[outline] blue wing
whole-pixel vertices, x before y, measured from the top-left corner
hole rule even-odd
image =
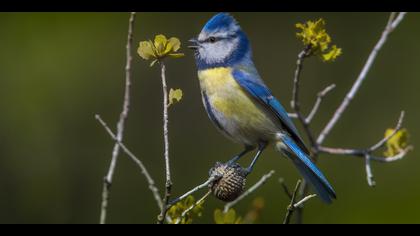
[[[250,70],[248,66],[248,69],[236,69],[231,73],[240,86],[259,102],[276,116],[279,120],[282,128],[286,130],[296,143],[306,154],[309,154],[309,150],[307,149],[296,128],[292,121],[283,107],[277,99],[273,96],[271,92],[261,79],[256,71],[257,70]]]
[[[309,158],[309,152],[301,139],[295,126],[285,110],[277,99],[273,96],[271,92],[261,79],[255,69],[251,68],[233,70],[233,76],[240,86],[276,116],[279,120],[283,128],[287,131],[290,136],[286,135],[283,138],[283,142],[289,149],[291,153],[287,150],[282,150],[289,156],[305,179],[311,183],[320,197],[327,203],[331,203],[332,199],[337,197],[332,187],[323,174]]]
[[[295,143],[291,138],[286,135],[283,139],[284,144],[292,151],[292,154],[285,150],[284,151],[290,158],[293,162],[306,181],[310,182],[314,186],[315,190],[322,200],[327,203],[331,203],[332,199],[336,199],[336,194],[333,188],[321,171],[318,168],[309,158],[306,154],[301,151],[301,150]]]

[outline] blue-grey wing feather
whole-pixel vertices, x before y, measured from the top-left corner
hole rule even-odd
[[[269,110],[278,118],[282,126],[302,149],[305,153],[309,154],[309,151],[306,147],[303,141],[299,135],[298,131],[288,114],[281,104],[272,94],[268,87],[264,83],[261,79],[256,70],[235,69],[232,73],[234,78],[242,88]]]

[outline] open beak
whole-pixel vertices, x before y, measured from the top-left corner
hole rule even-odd
[[[196,38],[193,38],[188,41],[192,44],[188,46],[189,49],[196,50],[200,47],[199,42]]]

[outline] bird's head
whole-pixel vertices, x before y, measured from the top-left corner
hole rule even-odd
[[[193,44],[188,48],[194,49],[196,60],[198,67],[202,69],[222,66],[224,67],[233,65],[251,57],[251,51],[248,39],[244,32],[243,32],[235,19],[230,15],[226,13],[219,13],[213,17],[207,22],[198,36],[199,37],[189,40]]]

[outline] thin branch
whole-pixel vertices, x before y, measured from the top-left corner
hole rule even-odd
[[[185,219],[185,216],[197,206],[203,203],[207,197],[209,197],[211,193],[211,190],[209,190],[206,194],[192,205],[187,209],[183,212],[182,212],[181,216],[175,223],[175,224],[179,224],[184,217]]]
[[[316,194],[312,194],[310,195],[309,195],[305,197],[301,200],[293,205],[293,206],[295,209],[303,207],[304,203],[317,196]]]
[[[308,46],[298,54],[298,59],[296,63],[297,67],[295,71],[293,83],[293,95],[291,103],[291,107],[296,111],[298,112],[300,109],[299,96],[300,80],[300,76],[303,66],[303,62],[306,57],[307,57],[309,52],[311,48]]]
[[[295,113],[288,113],[288,116],[293,119],[297,119],[298,117],[299,116]]]
[[[290,224],[290,221],[294,211],[295,210],[294,205],[296,201],[296,197],[297,197],[300,186],[302,182],[300,181],[302,180],[298,180],[295,188],[290,201],[290,205],[288,206],[286,214],[284,219],[283,224]]]
[[[297,65],[294,76],[293,83],[293,95],[291,103],[291,106],[294,111],[297,118],[302,124],[305,130],[308,135],[309,140],[312,147],[314,143],[315,145],[315,139],[313,134],[310,128],[308,122],[307,124],[306,119],[300,110],[299,90],[300,86],[300,77],[303,66],[303,62],[305,58],[310,54],[311,48],[310,46],[307,46],[299,53],[298,58],[296,64]]]
[[[366,149],[353,149],[335,148],[320,146],[318,148],[319,151],[323,153],[339,155],[344,155],[360,157],[366,158],[366,155],[369,155],[369,159],[374,161],[383,162],[390,162],[389,159],[394,161],[404,157],[399,154],[402,153],[407,153],[412,147],[405,148],[407,149],[401,151],[397,156],[393,157],[377,157],[373,156],[373,153],[378,150],[385,145],[387,141],[393,137],[401,130],[404,119],[405,113],[406,112],[402,111],[393,132],[389,135],[380,140],[379,142]]]
[[[322,153],[337,155],[346,156],[352,156],[356,157],[365,158],[365,154],[371,154],[365,150],[359,149],[349,149],[333,148],[321,146],[320,145],[319,150]],[[397,154],[393,156],[387,157],[370,155],[370,160],[373,161],[381,163],[388,163],[397,161],[403,158],[407,153],[413,149],[412,145],[402,150]]]
[[[311,111],[305,120],[305,123],[310,124],[318,111],[319,108],[322,102],[324,97],[336,87],[336,85],[334,84],[332,84],[330,85],[320,92],[318,93],[316,102],[315,103]]]
[[[260,180],[246,191],[240,195],[237,199],[225,205],[224,210],[225,213],[229,211],[230,207],[231,208],[246,197],[252,193],[267,182],[273,175],[275,172],[276,171],[272,170],[271,171],[263,176],[262,177]]]
[[[290,198],[290,203],[287,209],[285,217],[283,221],[283,224],[290,224],[291,219],[295,210],[303,208],[304,203],[317,196],[316,194],[309,195],[303,198],[303,199],[299,201],[295,200],[297,199],[299,190],[302,182],[300,181],[302,180],[298,180],[294,191]],[[285,189],[289,189],[287,187],[287,185]],[[282,184],[284,183],[282,182],[281,182]]]
[[[116,137],[117,141],[113,148],[112,157],[108,172],[104,179],[103,184],[102,201],[101,208],[100,223],[105,225],[109,197],[109,193],[112,182],[115,169],[119,153],[119,149],[120,147],[119,142],[121,142],[123,138],[124,129],[125,121],[127,118],[130,106],[130,98],[131,76],[131,64],[132,58],[131,53],[133,37],[133,33],[136,13],[132,12],[130,15],[129,22],[127,39],[126,50],[126,55],[125,78],[125,92],[124,96],[123,109],[120,115],[119,120],[117,124],[117,135]]]
[[[387,26],[391,26],[395,19],[397,13],[395,12],[391,12],[388,19]]]
[[[413,148],[410,146],[400,151],[397,155],[390,157],[377,157],[373,156],[373,153],[378,150],[386,144],[386,142],[396,135],[399,130],[401,130],[404,117],[404,111],[402,111],[397,124],[393,132],[389,135],[382,139],[377,143],[368,148],[364,149],[352,149],[332,148],[319,146],[317,151],[330,154],[351,156],[360,157],[365,159],[365,168],[367,179],[368,185],[373,188],[376,184],[372,171],[371,165],[371,161],[375,161],[385,163],[396,161],[401,159]]]
[[[162,200],[160,197],[158,188],[157,188],[154,180],[145,166],[140,159],[133,154],[120,140],[119,142],[117,138],[115,135],[106,123],[100,116],[101,115],[95,115],[95,119],[99,120],[98,121],[104,128],[110,136],[121,148],[139,167],[141,171],[141,172],[145,177],[149,185],[149,189],[151,190],[159,208],[160,210],[163,206]]]
[[[374,178],[371,167],[371,158],[370,154],[366,154],[365,157],[365,168],[367,180],[369,186],[372,187],[376,186],[376,181],[375,183]]]
[[[289,189],[287,185],[286,186],[285,182],[283,178],[280,178],[279,181],[283,189],[283,190],[288,198],[290,199],[288,200],[292,199],[292,194]]]
[[[394,30],[395,30],[404,18],[407,13],[408,12],[400,12],[395,20],[393,21],[389,30],[392,32]]]
[[[336,85],[335,84],[331,84],[323,90],[317,94],[317,98],[313,107],[311,111],[305,119],[304,117],[304,123],[309,125],[316,114],[317,113],[322,102],[324,97],[336,87]],[[297,113],[288,113],[288,116],[293,119],[298,119],[299,117]]]
[[[163,224],[167,211],[169,202],[171,195],[172,187],[171,172],[170,168],[169,147],[169,142],[168,119],[168,109],[169,105],[168,98],[168,92],[166,78],[166,67],[164,63],[160,60],[161,70],[162,87],[163,97],[163,125],[164,147],[165,171],[166,175],[165,190],[165,194],[163,198],[164,206],[161,211],[160,215],[158,217],[158,224]]]
[[[381,140],[376,144],[369,148],[368,152],[372,152],[376,150],[377,150],[385,145],[387,141],[388,141],[393,137],[401,130],[403,121],[404,121],[405,114],[404,110],[403,112],[402,110],[397,124],[392,133]]]
[[[403,12],[398,14],[397,18],[394,20],[390,20],[394,18],[392,16],[396,13],[391,13],[391,16],[379,40],[371,52],[366,62],[357,79],[348,93],[345,97],[340,106],[338,107],[333,116],[327,124],[319,136],[317,140],[317,144],[322,144],[327,136],[329,134],[336,124],[353,99],[360,88],[372,66],[376,58],[378,53],[382,48],[386,42],[389,36],[395,29],[403,19],[406,13]]]
[[[198,191],[207,187],[217,179],[219,178],[215,176],[211,176],[210,178],[203,183],[195,187],[181,196],[177,198],[172,200],[168,205],[168,209],[172,206]]]
[[[371,160],[378,161],[376,162],[388,163],[397,161],[403,159],[408,152],[413,150],[413,146],[409,146],[404,149],[399,151],[399,153],[393,156],[387,157],[385,158],[381,157],[371,156]]]

